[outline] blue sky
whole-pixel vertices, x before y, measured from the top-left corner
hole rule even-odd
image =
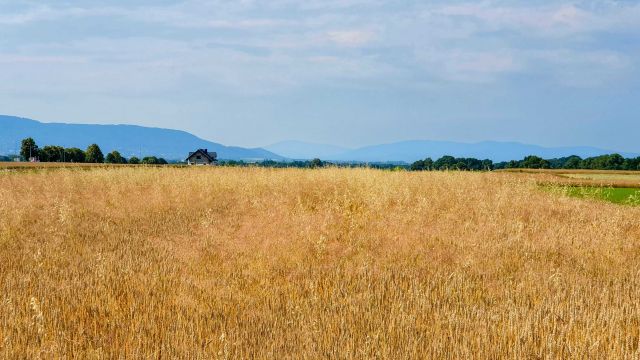
[[[559,1],[393,1],[389,0],[155,1],[10,1],[0,0],[0,113],[29,117],[41,120],[83,123],[126,123],[182,129],[216,142],[244,146],[260,146],[288,139],[327,143],[349,147],[413,139],[455,140],[459,141],[508,140],[547,145],[589,145],[640,153],[640,2],[625,0]]]

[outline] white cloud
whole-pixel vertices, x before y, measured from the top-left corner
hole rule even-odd
[[[501,30],[514,31],[531,36],[563,36],[590,33],[596,31],[619,29],[621,27],[640,29],[640,4],[604,0],[592,1],[517,3],[512,2],[505,5],[499,1],[464,2],[454,5],[436,6],[428,7],[426,12],[458,20],[459,23],[472,22],[476,23],[479,31],[497,31]]]
[[[368,30],[338,30],[336,31],[331,31],[327,32],[327,36],[332,42],[341,46],[354,47],[362,46],[368,44],[374,39],[375,35],[374,31]]]
[[[619,81],[628,73],[633,61],[623,54],[610,51],[595,50],[587,51],[565,50],[545,50],[543,51],[531,51],[526,54],[531,65],[532,71],[537,71],[540,75],[566,86],[583,88],[587,87],[592,88]]]
[[[125,84],[128,79],[137,81],[136,89],[145,89],[144,78],[149,77],[150,91],[160,82],[160,89],[178,88],[187,78],[205,82],[223,89],[279,89],[332,80],[346,84],[343,80],[397,82],[399,76],[407,83],[428,78],[434,81],[483,82],[499,81],[509,74],[542,71],[565,83],[563,74],[576,73],[575,78],[598,67],[600,83],[629,71],[637,60],[608,48],[607,41],[596,38],[599,32],[637,34],[640,27],[640,5],[602,0],[566,2],[518,2],[494,1],[467,2],[396,3],[388,1],[342,0],[297,2],[292,0],[256,1],[202,1],[194,0],[165,5],[92,6],[78,3],[72,7],[55,3],[32,6],[0,14],[0,30],[14,26],[40,26],[43,21],[57,21],[65,25],[80,19],[95,17],[116,17],[127,27],[113,31],[119,34],[110,38],[103,34],[79,31],[72,34],[51,32],[47,35],[55,39],[43,43],[19,35],[0,44],[3,55],[0,60],[28,78],[43,64],[62,67],[66,61],[82,61],[77,77],[94,78],[93,87],[109,82],[109,78],[95,79],[102,72]],[[135,30],[144,30],[145,37],[138,36]],[[129,74],[130,69],[137,69],[138,74]],[[72,70],[66,76],[75,77]]]
[[[108,7],[94,7],[90,8],[76,7],[55,7],[47,5],[38,5],[19,12],[8,12],[4,14],[0,14],[0,25],[23,25],[35,23],[42,21],[48,21],[61,20],[69,18],[96,17],[97,16],[124,16],[130,12],[124,8]]]
[[[454,50],[440,49],[432,49],[428,51],[422,51],[417,54],[421,64],[434,77],[445,80],[460,82],[489,82],[497,80],[499,77],[505,75],[523,70],[524,65],[517,55],[506,50],[490,51],[473,51],[453,49]]]
[[[481,26],[480,30],[512,30],[526,32],[534,31],[536,35],[546,35],[569,34],[584,31],[594,25],[594,16],[589,12],[579,8],[572,4],[557,4],[534,7],[528,6],[497,6],[490,2],[480,2],[478,3],[469,3],[447,6],[434,10],[434,12],[443,16],[473,20],[479,22]]]
[[[36,56],[14,55],[0,55],[0,64],[19,64],[23,65],[28,64],[77,64],[86,63],[88,59],[74,57],[62,56]]]

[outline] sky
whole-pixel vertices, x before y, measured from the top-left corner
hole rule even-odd
[[[260,146],[291,139],[350,147],[417,139],[463,141],[516,141],[548,146],[591,145],[619,151],[640,152],[640,1],[623,0],[564,1],[560,0],[501,1],[311,0],[106,1],[102,0],[0,1],[0,113],[28,117],[47,122],[136,124],[185,130],[211,141],[240,146]]]

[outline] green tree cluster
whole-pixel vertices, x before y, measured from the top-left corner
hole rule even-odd
[[[21,144],[21,148],[20,155],[22,159],[27,161],[38,156],[39,149],[33,138],[27,138],[22,140]]]
[[[318,158],[315,158],[310,161],[309,166],[311,168],[321,168],[325,166],[325,164],[322,160]]]
[[[605,170],[640,170],[640,157],[632,158],[625,158],[619,154],[607,154],[583,159],[575,155],[564,157],[545,160],[537,156],[528,156],[521,160],[513,160],[508,162],[504,162],[496,164],[496,168],[520,168],[543,169],[582,169]]]
[[[411,164],[410,169],[414,171],[433,170],[445,170],[478,171],[485,171],[493,169],[493,161],[486,159],[482,160],[474,158],[458,158],[446,155],[434,161],[430,157],[423,160],[419,160]]]
[[[61,162],[65,161],[65,148],[60,146],[48,145],[39,150],[38,156],[40,161],[45,162]]]
[[[246,162],[242,160],[222,160],[218,162],[218,166],[243,167],[258,167],[281,168],[315,168],[333,166],[331,167],[350,168],[369,168],[389,170],[395,170],[400,169],[405,170],[410,167],[406,164],[395,162],[370,163],[356,162],[330,162],[318,159],[311,160],[281,161],[267,160],[256,162]]]
[[[158,158],[154,156],[146,156],[148,157],[144,157],[140,162],[141,164],[154,165],[163,165],[168,163],[165,159],[161,158]]]
[[[68,162],[80,163],[85,162],[85,151],[82,150],[74,147],[75,148],[66,148],[65,151],[65,161]]]
[[[61,146],[53,145],[47,145],[41,148],[38,146],[33,138],[22,139],[20,155],[24,161],[34,158],[42,162],[59,162],[88,163],[131,164],[153,164],[160,165],[169,163],[165,159],[152,156],[145,157],[141,160],[136,157],[132,157],[128,160],[117,151],[113,151],[109,153],[105,157],[100,147],[96,144],[90,144],[85,151],[78,148],[65,148]]]
[[[551,167],[550,162],[538,156],[531,155],[526,157],[525,157],[522,162],[522,166],[525,168],[534,169],[547,169]]]
[[[410,170],[415,171],[433,170],[434,164],[433,160],[432,159],[428,157],[427,159],[421,160],[416,161],[410,165]]]
[[[90,163],[103,163],[104,161],[104,156],[100,148],[97,144],[90,144],[85,153],[85,162]]]
[[[108,154],[107,155],[105,159],[105,163],[116,164],[125,164],[127,163],[127,159],[121,156],[121,154],[117,151],[113,151]]]

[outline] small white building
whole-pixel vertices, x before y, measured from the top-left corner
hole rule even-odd
[[[194,152],[190,152],[188,157],[186,159],[187,165],[215,165],[217,161],[217,152],[208,152],[208,149],[199,149]]]

